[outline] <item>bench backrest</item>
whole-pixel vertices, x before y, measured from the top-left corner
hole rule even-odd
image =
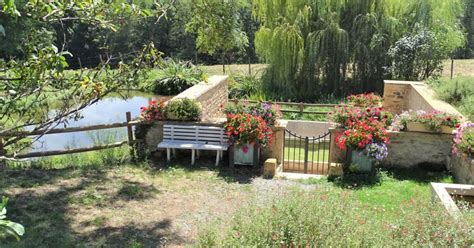
[[[207,126],[197,126],[175,125],[165,124],[164,127],[163,140],[168,141],[189,141],[194,143],[211,144],[228,144],[228,139],[227,135],[225,135],[223,127]]]

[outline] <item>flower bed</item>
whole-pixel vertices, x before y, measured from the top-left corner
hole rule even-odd
[[[230,141],[234,146],[235,150],[234,155],[234,162],[241,164],[256,164],[259,156],[259,147],[265,147],[271,144],[273,140],[273,136],[272,127],[281,115],[278,105],[263,103],[252,105],[247,102],[240,103],[230,103],[223,107],[227,117],[227,120],[224,125],[225,131]]]
[[[425,132],[448,133],[452,133],[455,128],[459,127],[462,118],[458,115],[439,111],[424,112],[426,111],[406,111],[399,115],[396,121],[400,130],[403,130],[419,132]]]
[[[389,136],[386,128],[391,124],[393,116],[388,112],[384,111],[380,104],[380,97],[373,94],[363,94],[359,95],[354,95],[347,98],[350,105],[336,108],[330,115],[331,120],[336,123],[341,128],[345,129],[340,135],[336,136],[335,141],[336,145],[342,150],[348,149],[348,159],[353,163],[370,163],[369,165],[359,166],[366,171],[370,171],[373,166],[371,164],[373,162],[377,163],[384,159],[388,154],[387,146],[390,142]],[[349,168],[352,168],[352,163]]]
[[[465,123],[457,128],[455,132],[455,136],[453,140],[452,153],[453,157],[450,159],[449,164],[450,169],[453,173],[456,182],[461,183],[474,184],[474,161],[473,157],[474,153],[474,123]]]

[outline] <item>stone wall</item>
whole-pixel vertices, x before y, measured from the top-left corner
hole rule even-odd
[[[449,157],[448,162],[448,168],[452,173],[454,177],[454,179],[456,183],[465,184],[470,184],[474,185],[474,159],[464,156],[459,157],[457,156],[452,156],[454,157]]]
[[[405,110],[418,110],[431,111],[435,110],[458,114],[461,115],[456,109],[446,102],[436,99],[435,94],[427,85],[422,82],[400,81],[385,80],[384,85],[383,104],[385,109],[394,113],[400,113]]]
[[[446,167],[447,158],[451,152],[452,140],[452,135],[448,134],[427,133],[417,132],[390,132],[390,138],[391,142],[388,146],[389,154],[387,158],[383,161],[382,165],[387,167],[410,168],[420,165],[425,165],[430,167],[426,169],[445,169]]]
[[[305,137],[306,136],[312,137],[313,136],[318,136],[324,134],[328,132],[330,126],[330,122],[315,121],[293,120],[283,120],[280,122],[286,122],[286,128],[297,135]]]
[[[225,117],[222,110],[222,106],[228,102],[228,76],[212,76],[208,78],[208,82],[202,82],[186,90],[173,98],[174,99],[183,98],[187,98],[192,99],[197,102],[201,104],[202,108],[202,112],[201,121],[212,121],[218,118]]]
[[[427,133],[415,132],[394,132],[389,132],[391,142],[388,146],[389,154],[387,158],[382,162],[382,167],[401,168],[413,168],[419,166],[423,166],[427,169],[445,169],[446,167],[447,157],[450,155],[452,143],[452,135],[448,134]],[[335,143],[335,139],[342,131],[342,129],[330,129],[331,135],[331,149],[330,158],[332,163],[345,163],[346,152],[338,148]]]

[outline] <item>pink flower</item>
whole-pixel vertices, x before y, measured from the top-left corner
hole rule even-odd
[[[248,153],[249,148],[247,147],[249,146],[244,146],[243,145],[242,150],[245,154]]]

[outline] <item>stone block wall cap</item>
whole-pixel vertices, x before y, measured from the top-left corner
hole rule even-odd
[[[264,162],[267,163],[275,163],[276,164],[277,163],[277,159],[275,158],[269,158]]]
[[[418,81],[410,81],[394,80],[384,80],[384,83],[387,84],[398,84],[415,85],[426,85],[422,82]]]
[[[279,119],[281,120],[277,120],[276,124],[275,122],[275,127],[282,127],[286,128],[286,127],[288,124],[288,120]]]

